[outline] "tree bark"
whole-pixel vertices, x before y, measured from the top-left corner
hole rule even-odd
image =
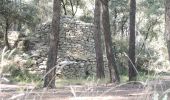
[[[113,23],[114,27],[113,34],[114,37],[117,33],[117,25],[116,22],[117,24],[117,19],[118,13],[117,12],[117,8],[114,8],[114,19]]]
[[[7,49],[11,49],[10,46],[10,45],[8,41],[8,35],[9,23],[8,18],[6,18],[6,23],[5,30],[4,37],[5,47],[6,45]]]
[[[55,79],[56,69],[55,67],[57,59],[59,40],[60,23],[60,15],[61,5],[60,7],[61,1],[59,0],[54,0],[53,3],[53,12],[52,27],[52,32],[50,34],[50,46],[48,54],[48,59],[47,63],[46,74],[44,82],[44,87],[53,88],[55,88]]]
[[[167,42],[167,46],[169,59],[170,62],[170,0],[165,0],[165,37]]]
[[[74,12],[74,5],[72,0],[69,0],[70,2],[71,7],[72,11],[72,16],[74,17],[77,11],[79,3],[79,0],[76,1],[76,10]]]
[[[66,4],[65,5],[64,0],[61,0],[64,12],[64,15],[67,15]]]
[[[112,82],[116,81],[119,82],[120,80],[118,71],[115,60],[113,53],[112,42],[110,27],[109,13],[108,6],[108,0],[100,0],[102,3],[102,7],[103,11],[102,15],[103,31],[105,40],[106,52],[108,63],[109,70],[110,76],[110,81]]]
[[[130,31],[129,44],[129,53],[128,51],[129,55],[129,59],[128,63],[129,67],[129,81],[136,81],[137,75],[137,73],[135,67],[136,67],[135,60],[135,42],[136,38],[135,31],[135,26],[136,12],[136,0],[130,0],[130,23],[129,27]]]
[[[100,78],[104,78],[105,77],[104,70],[103,54],[102,47],[101,32],[100,20],[101,16],[100,18],[101,12],[101,5],[100,0],[95,0],[95,4],[94,17],[94,27],[95,25],[94,32],[95,47],[96,57],[96,64],[97,62],[96,69],[96,77],[102,79]]]

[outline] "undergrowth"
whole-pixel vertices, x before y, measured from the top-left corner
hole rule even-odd
[[[35,74],[33,74],[29,73],[29,71],[25,69],[24,70],[15,68],[14,66],[10,71],[11,75],[9,78],[10,79],[12,83],[28,83],[42,81],[42,80],[39,75]]]

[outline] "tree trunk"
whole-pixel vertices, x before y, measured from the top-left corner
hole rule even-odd
[[[117,8],[114,8],[114,19],[113,23],[114,27],[113,34],[114,37],[117,33],[117,25],[116,22],[117,24],[117,19],[118,13],[117,12]]]
[[[167,42],[167,46],[169,58],[169,62],[170,60],[170,0],[165,0],[165,33],[166,37],[165,37]]]
[[[94,34],[95,45],[96,59],[96,64],[97,62],[96,69],[96,77],[99,78],[103,78],[105,77],[104,70],[103,54],[102,47],[101,33],[100,22],[101,9],[101,5],[100,0],[95,0],[95,4],[94,19],[94,27],[95,25]]]
[[[102,16],[103,30],[105,39],[106,53],[108,61],[108,64],[110,76],[110,81],[112,82],[116,81],[119,82],[120,80],[118,71],[115,60],[113,53],[112,42],[110,27],[109,13],[108,6],[108,0],[101,0],[102,4],[102,7],[103,11]]]
[[[67,15],[66,5],[64,1],[65,0],[61,0],[63,9],[64,11],[64,15]]]
[[[6,49],[10,49],[10,45],[8,41],[8,35],[9,23],[7,18],[6,20],[6,24],[5,29],[4,38],[5,46],[8,48]]]
[[[60,27],[59,29],[60,25],[60,9],[61,11],[60,4],[61,4],[60,0],[54,0],[53,3],[53,12],[52,27],[52,31],[50,35],[50,46],[48,54],[48,59],[47,63],[46,74],[44,82],[44,87],[53,88],[55,88],[55,77],[56,69],[55,67],[57,59],[57,55],[59,42],[59,35]]]
[[[17,31],[21,31],[22,27],[22,23],[20,22],[18,22],[18,24]]]
[[[135,37],[136,39],[135,32],[135,25],[136,11],[136,0],[130,0],[130,23],[129,27],[130,31],[129,44],[129,62],[128,60],[129,68],[129,81],[136,81],[137,75],[137,73],[135,67],[136,67],[135,64],[136,66],[135,61],[135,39],[136,41]]]
[[[79,1],[79,0],[76,1],[76,9],[74,11],[74,5],[72,0],[69,0],[71,6],[72,12],[72,16],[74,17],[78,9]]]

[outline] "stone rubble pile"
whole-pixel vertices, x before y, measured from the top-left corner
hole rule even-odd
[[[96,71],[95,56],[94,42],[93,35],[93,28],[94,28],[92,24],[86,23],[79,21],[78,20],[67,16],[63,16],[62,18],[61,16],[61,24],[59,49],[59,55],[57,63],[57,73],[62,75],[64,77],[68,78],[83,77],[87,77],[91,75],[95,75]],[[51,31],[51,22],[47,22],[49,23],[44,23],[40,25],[37,29],[37,33],[32,36],[31,37],[30,41],[34,43],[34,46],[30,52],[32,56],[33,59],[36,60],[38,68],[45,71],[47,59],[47,53],[49,46],[49,35]],[[75,63],[71,63],[63,64],[63,62],[73,62]]]

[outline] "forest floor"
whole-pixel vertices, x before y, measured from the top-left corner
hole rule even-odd
[[[38,89],[33,86],[35,85],[24,85],[0,84],[0,96],[1,100],[161,100],[156,97],[164,98],[164,100],[170,100],[170,98],[168,95],[168,90],[170,87],[170,76],[164,76],[159,79],[143,83],[123,83],[118,85],[114,84],[104,84],[96,85],[98,84],[84,85],[68,85],[57,87],[54,89],[46,90],[48,89]]]

